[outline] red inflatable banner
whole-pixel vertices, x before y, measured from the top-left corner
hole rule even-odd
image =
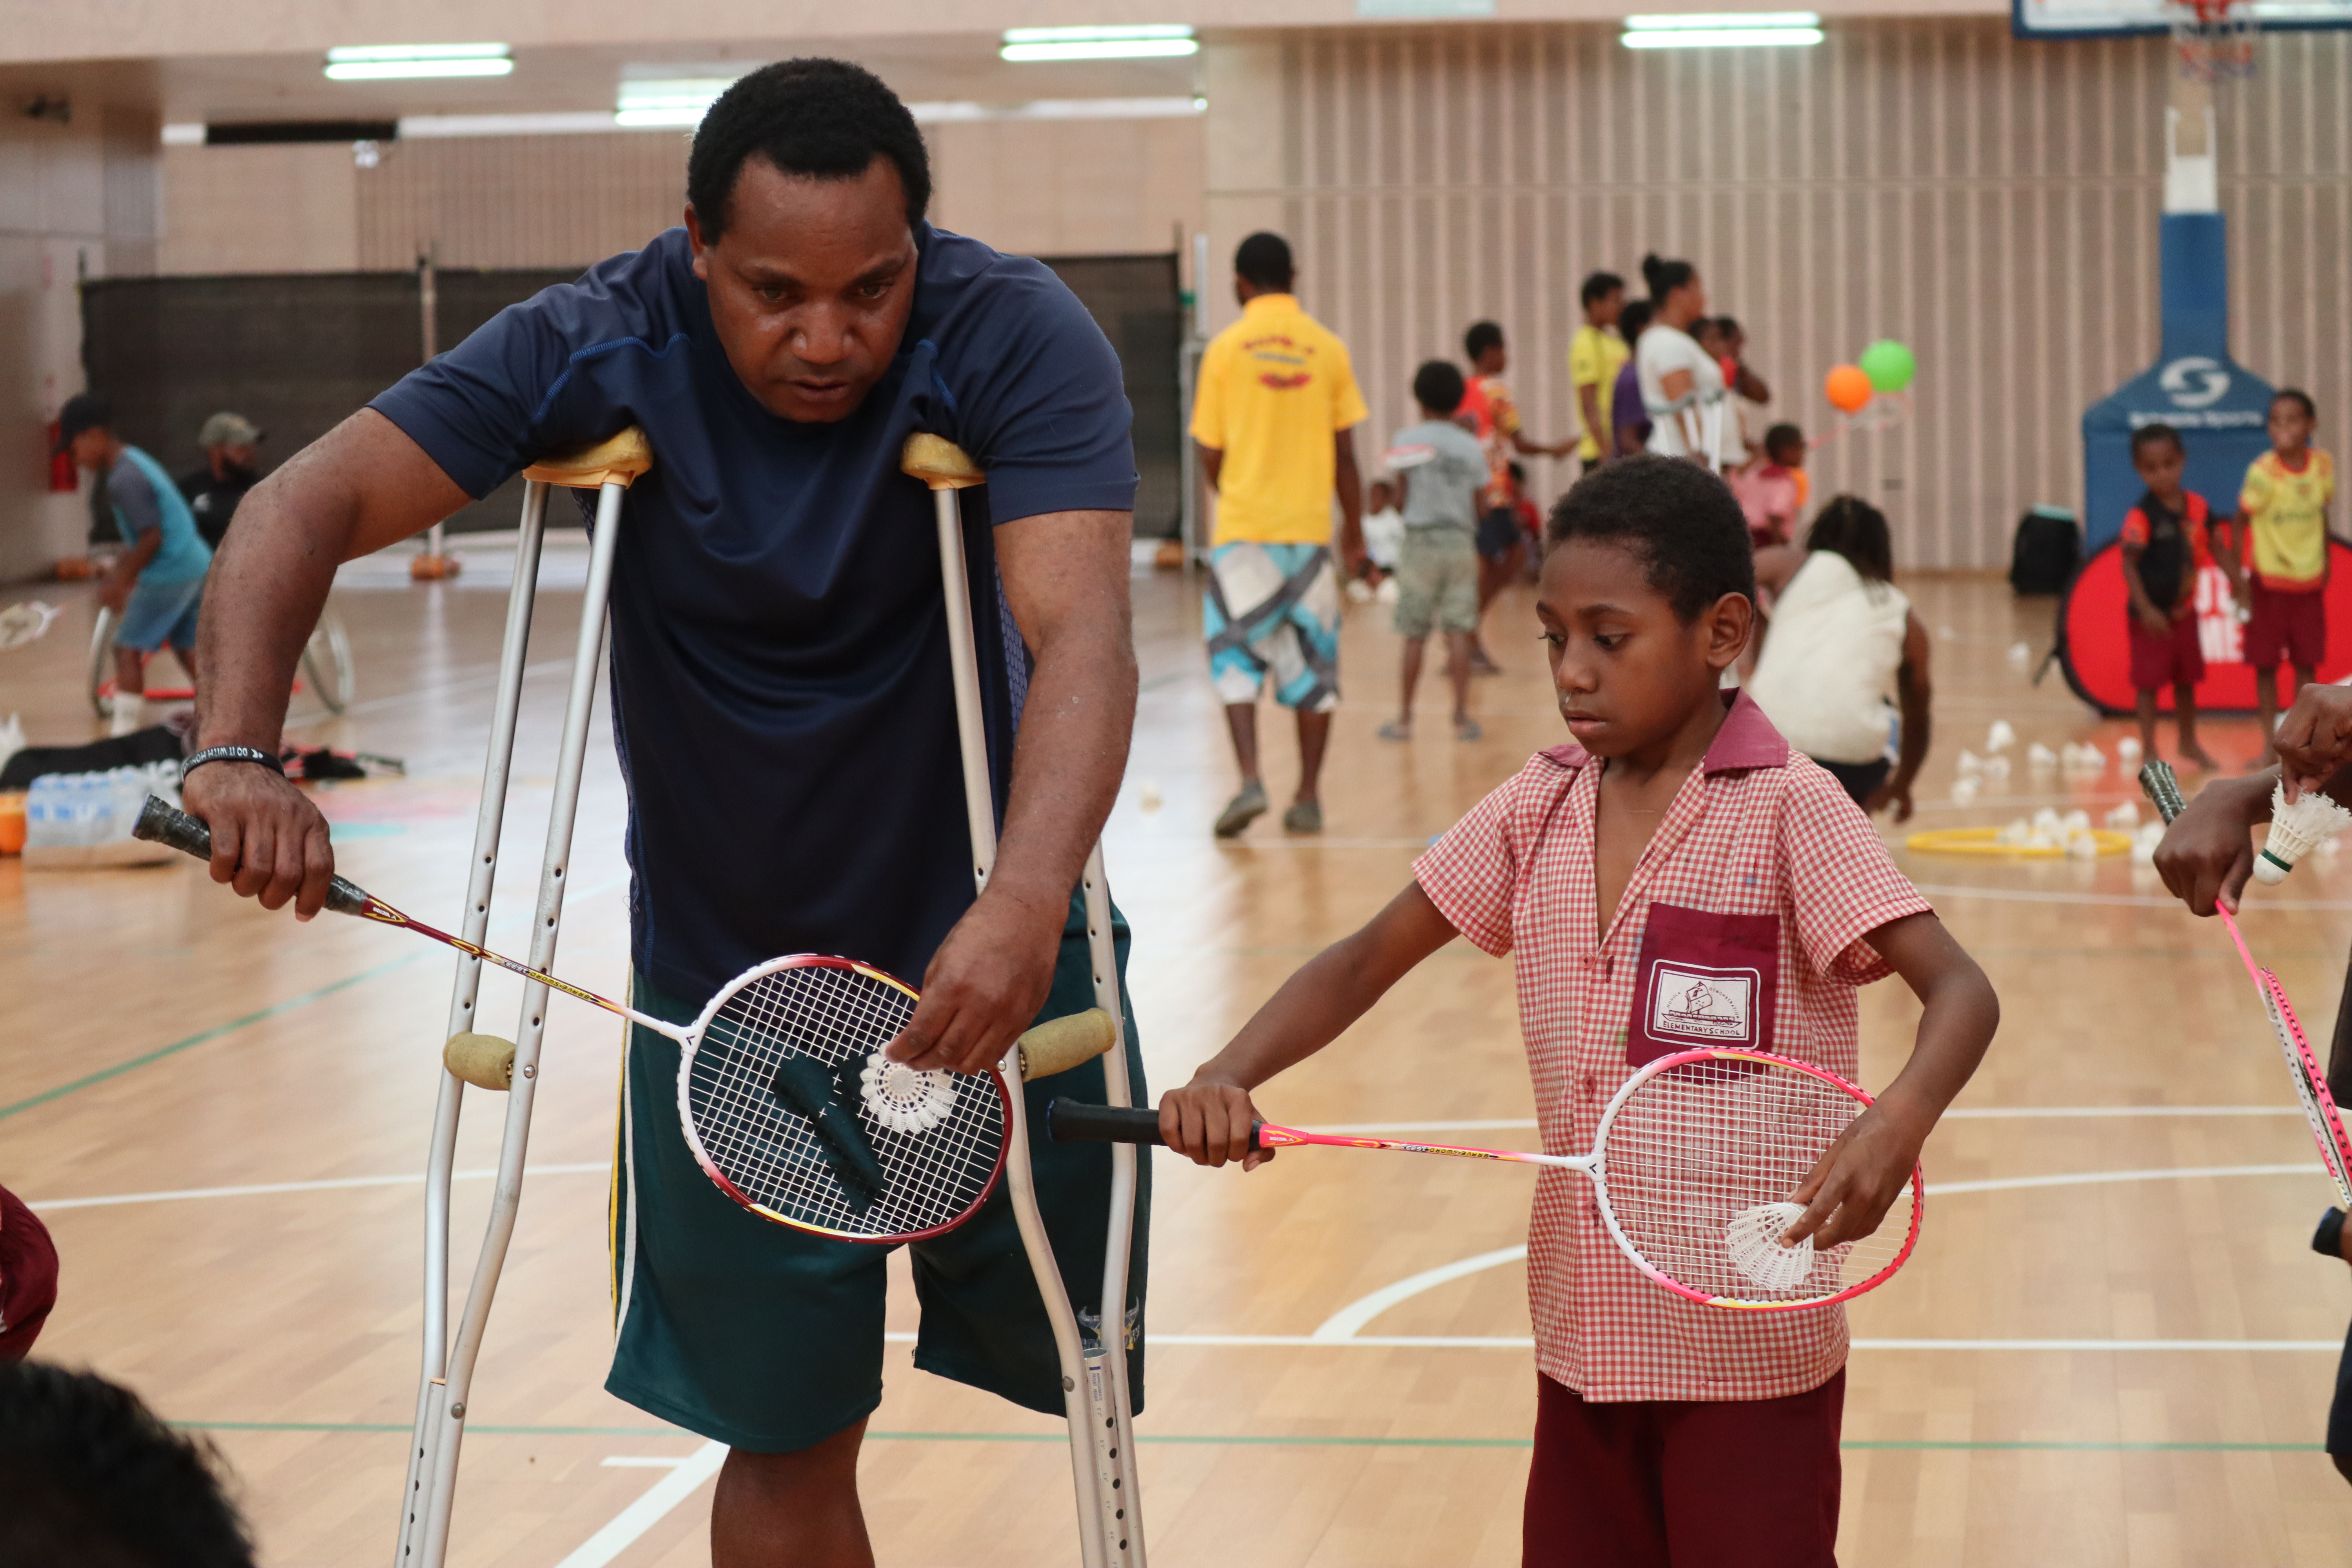
[[[2079,571],[2061,602],[2057,648],[2068,682],[2078,695],[2110,717],[2130,715],[2137,697],[2131,682],[2127,620],[2129,610],[2119,545],[2112,542],[2096,551]],[[2208,674],[2195,693],[2200,712],[2252,712],[2255,710],[2252,668],[2243,662],[2242,628],[2230,597],[2228,577],[2210,563],[2201,571],[2194,589],[2195,613]],[[2322,682],[2342,682],[2352,671],[2352,546],[2330,538],[2330,576],[2325,590],[2327,629],[2325,657],[2316,674]],[[2293,675],[2282,666],[2282,695],[2291,701]],[[2174,708],[2172,690],[2167,687],[2158,695],[2159,711]]]

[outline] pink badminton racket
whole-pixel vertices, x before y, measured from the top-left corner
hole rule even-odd
[[[1920,1173],[1913,1170],[1907,1215],[1890,1213],[1873,1235],[1817,1252],[1809,1238],[1790,1247],[1779,1240],[1804,1206],[1786,1200],[1872,1100],[1863,1089],[1807,1062],[1748,1049],[1709,1048],[1673,1054],[1644,1065],[1620,1088],[1601,1115],[1591,1155],[1565,1156],[1317,1133],[1261,1122],[1253,1131],[1255,1148],[1321,1146],[1485,1159],[1580,1171],[1591,1179],[1601,1218],[1613,1240],[1643,1273],[1669,1290],[1704,1305],[1748,1310],[1783,1311],[1825,1307],[1881,1285],[1910,1257],[1917,1237],[1925,1197]],[[1056,1099],[1048,1121],[1056,1141],[1163,1143],[1156,1110],[1118,1110]]]
[[[2256,963],[2230,910],[2217,901],[2216,907],[2263,1003],[2282,1049],[2289,1075],[2306,1116],[2319,1151],[2322,1164],[2336,1185],[2342,1206],[2352,1210],[2352,1140],[2348,1140],[2332,1094],[2298,1018],[2274,973]],[[2186,808],[2173,768],[2162,761],[2150,761],[2139,772],[2141,787],[2168,825]]]

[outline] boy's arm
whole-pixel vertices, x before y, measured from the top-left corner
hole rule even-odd
[[[1322,1048],[1370,1007],[1398,978],[1459,933],[1415,881],[1361,929],[1319,953],[1290,978],[1218,1055],[1202,1064],[1188,1085],[1163,1095],[1160,1110],[1161,1133],[1168,1146],[1213,1167],[1236,1159],[1251,1169],[1273,1154],[1250,1149],[1253,1125],[1258,1119],[1248,1091]]]
[[[2139,563],[2145,552],[2145,546],[2126,542],[2120,546],[2123,574],[2133,616],[2145,627],[2154,632],[2159,629],[2158,623],[2169,624],[2169,609],[2159,609],[2147,590],[2140,575]]]
[[[132,547],[116,560],[100,586],[99,595],[101,605],[119,615],[122,612],[143,568],[158,552],[162,540],[162,529],[158,526],[146,529]]]
[[[1615,454],[1614,430],[1608,417],[1602,411],[1600,399],[1601,383],[1597,382],[1579,383],[1576,392],[1585,430],[1597,442],[1600,458],[1605,460]]]
[[[1873,1234],[1910,1178],[1928,1132],[1980,1063],[1999,1023],[1999,1001],[1985,974],[1931,912],[1901,918],[1867,932],[1864,939],[1902,977],[1925,1005],[1913,1052],[1904,1069],[1869,1108],[1847,1128],[1790,1200],[1808,1206],[1783,1237],[1791,1241],[1811,1236],[1817,1250]]]

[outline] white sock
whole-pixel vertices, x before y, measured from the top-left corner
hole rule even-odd
[[[145,702],[142,693],[125,693],[119,691],[112,700],[110,735],[115,737],[129,735],[143,728]]]

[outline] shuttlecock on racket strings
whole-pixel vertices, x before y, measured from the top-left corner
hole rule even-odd
[[[869,1058],[861,1071],[861,1097],[868,1112],[885,1127],[905,1134],[929,1131],[946,1121],[956,1103],[957,1093],[950,1075],[945,1071],[915,1069],[877,1051]]]
[[[1801,1284],[1811,1271],[1816,1256],[1810,1237],[1791,1246],[1781,1246],[1780,1238],[1805,1211],[1804,1205],[1786,1201],[1759,1205],[1735,1214],[1725,1223],[1725,1241],[1729,1258],[1739,1274],[1756,1287],[1769,1290],[1785,1290]]]
[[[2278,884],[2305,855],[2352,824],[2352,812],[2316,790],[2305,790],[2295,801],[2288,802],[2282,784],[2273,788],[2272,825],[2263,847],[2253,861],[2254,879],[2266,885]]]

